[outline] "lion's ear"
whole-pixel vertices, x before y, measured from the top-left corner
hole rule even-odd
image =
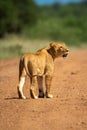
[[[56,45],[56,44],[57,43],[53,42],[51,43],[50,44],[51,48],[52,47]]]
[[[64,46],[65,46],[65,43],[63,42],[59,43]]]

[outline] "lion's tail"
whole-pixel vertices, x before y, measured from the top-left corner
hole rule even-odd
[[[22,74],[23,68],[24,66],[23,57],[20,58],[19,67],[19,81],[20,79],[20,78]]]

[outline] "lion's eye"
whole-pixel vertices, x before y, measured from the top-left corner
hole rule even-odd
[[[60,46],[60,50],[61,49],[64,47]]]
[[[69,52],[68,48],[66,51],[67,52]]]
[[[63,47],[61,46],[60,45],[60,50],[63,51]]]

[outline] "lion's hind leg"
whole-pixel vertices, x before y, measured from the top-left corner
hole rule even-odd
[[[19,98],[26,99],[26,98],[23,93],[23,88],[25,81],[25,77],[21,77],[19,83],[18,88],[17,86],[18,92],[18,94]]]
[[[35,87],[37,83],[37,77],[36,76],[29,79],[31,80],[30,93],[31,97],[35,99],[38,99],[38,96],[36,96],[35,91]]]

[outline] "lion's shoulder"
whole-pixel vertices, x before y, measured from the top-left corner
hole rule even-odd
[[[43,55],[41,54],[47,55],[47,47],[45,48],[39,49],[36,53],[36,55]]]

